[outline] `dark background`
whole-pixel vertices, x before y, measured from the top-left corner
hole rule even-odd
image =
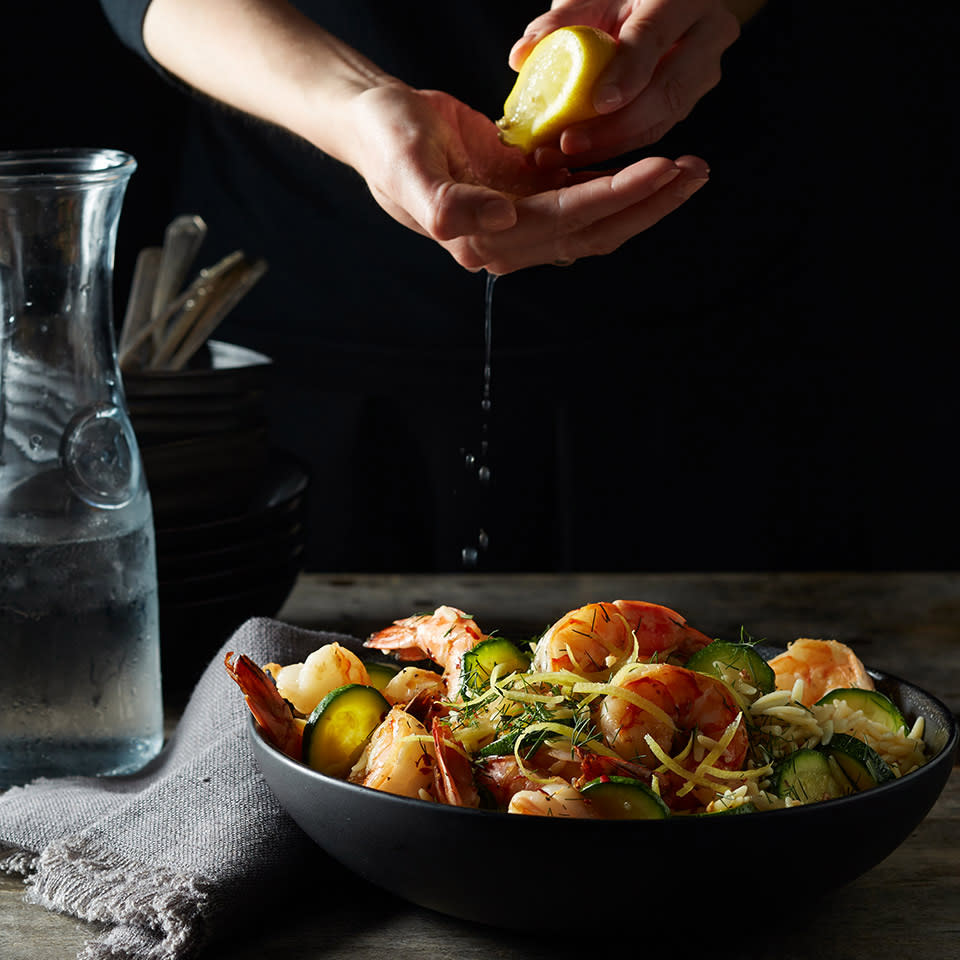
[[[165,225],[174,213],[183,133],[187,104],[183,95],[164,84],[142,60],[122,46],[94,0],[66,3],[55,0],[30,0],[7,9],[0,37],[0,149],[67,146],[113,147],[133,153],[139,164],[129,186],[119,227],[116,254],[116,313],[121,316],[136,255],[143,246],[161,244]]]
[[[793,385],[764,441],[790,447],[794,426],[815,422],[838,433],[834,446],[856,452],[844,461],[803,472],[794,491],[782,477],[777,496],[808,499],[829,526],[842,522],[846,503],[865,517],[845,550],[793,556],[792,567],[956,568],[960,528],[956,504],[957,384],[954,328],[956,324],[956,67],[957,15],[953,5],[785,4],[790,13],[789,87],[776,86],[792,132],[788,153],[769,158],[778,168],[769,179],[780,188],[749,198],[756,212],[769,200],[766,220],[802,237],[773,316],[758,318],[730,338],[712,373],[719,388],[749,381],[758,397],[783,374]],[[199,106],[169,85],[116,39],[96,3],[34,0],[6,12],[0,42],[0,149],[46,146],[109,146],[128,150],[139,162],[121,218],[116,257],[116,314],[121,317],[134,260],[141,247],[161,242],[164,226],[178,212],[182,137],[188,113]],[[765,345],[765,368],[737,365],[739,339]],[[694,368],[707,370],[714,345],[691,334],[685,348],[702,352]],[[746,253],[762,254],[763,242],[748,233],[750,220],[738,239]],[[834,421],[824,411],[823,398],[841,402],[849,415]],[[741,475],[722,482],[749,485],[755,476],[748,457]],[[804,366],[790,357],[827,357],[804,379]],[[731,566],[757,566],[731,550]],[[768,506],[771,524],[777,524],[775,497]]]

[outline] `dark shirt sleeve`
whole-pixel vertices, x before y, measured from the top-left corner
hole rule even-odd
[[[100,0],[100,5],[108,21],[122,42],[149,63],[155,65],[144,44],[142,27],[145,14],[151,0]]]

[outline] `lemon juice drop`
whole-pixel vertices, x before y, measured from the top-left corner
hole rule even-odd
[[[489,546],[489,536],[483,524],[486,505],[486,491],[491,481],[491,470],[488,462],[489,452],[489,417],[492,407],[491,391],[492,377],[492,330],[493,294],[496,275],[487,273],[485,282],[484,303],[484,351],[482,388],[480,406],[481,412],[479,456],[467,450],[463,450],[463,464],[465,475],[465,484],[471,495],[465,512],[474,514],[465,518],[467,532],[465,536],[466,543],[461,549],[461,561],[464,568],[473,570],[479,563],[481,555]]]

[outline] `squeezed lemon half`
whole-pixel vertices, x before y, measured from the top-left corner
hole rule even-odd
[[[516,146],[528,153],[557,138],[565,127],[597,115],[592,98],[595,83],[614,55],[617,41],[600,29],[588,26],[571,26],[557,29],[542,39],[530,53],[521,68],[514,86],[504,103],[504,116],[497,122],[502,142]]]

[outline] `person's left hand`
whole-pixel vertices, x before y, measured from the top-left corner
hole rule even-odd
[[[739,37],[739,23],[722,0],[554,0],[551,10],[531,22],[510,53],[510,66],[517,71],[538,41],[561,26],[590,25],[605,30],[618,40],[617,54],[596,85],[594,104],[601,116],[566,129],[559,144],[568,164],[573,157],[578,165],[602,161],[656,142],[675,124],[687,116],[700,98],[720,82],[722,53]],[[548,147],[542,161],[551,162]]]
[[[709,169],[703,159],[687,155],[674,160],[664,157],[647,157],[619,170],[571,173],[565,169],[547,169],[534,165],[518,148],[502,145],[495,123],[447,93],[414,89],[397,82],[372,89],[342,104],[343,121],[337,124],[344,145],[342,157],[362,175],[377,203],[398,222],[438,243],[465,269],[502,274],[539,264],[567,265],[582,257],[607,254],[677,209],[708,180]]]

